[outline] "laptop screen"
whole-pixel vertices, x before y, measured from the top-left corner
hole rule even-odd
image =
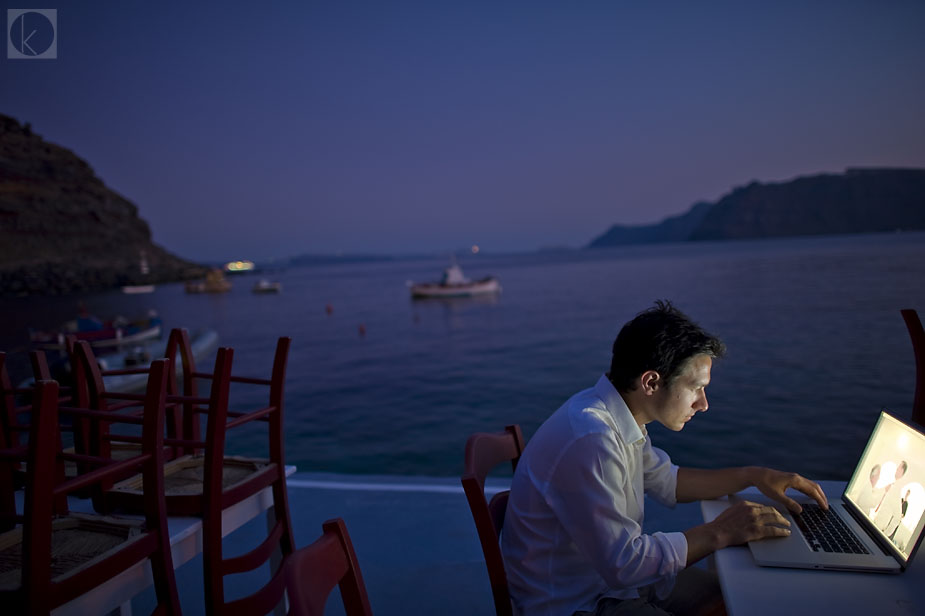
[[[893,546],[898,556],[905,563],[914,551],[925,524],[925,434],[882,411],[853,476],[848,484],[844,497],[853,504],[887,543]]]

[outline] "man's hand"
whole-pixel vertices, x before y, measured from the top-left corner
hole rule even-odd
[[[753,467],[749,469],[751,476],[751,483],[765,495],[785,505],[791,512],[799,513],[803,510],[800,504],[786,495],[786,490],[792,488],[799,491],[816,500],[823,509],[828,509],[827,498],[818,483],[809,480],[796,473],[789,473],[761,467]]]
[[[691,564],[710,553],[731,545],[739,545],[750,541],[774,537],[782,537],[791,534],[790,524],[775,507],[762,505],[748,501],[738,501],[725,510],[711,522],[689,529],[684,533],[688,542],[688,554],[687,565]]]
[[[747,501],[739,501],[725,510],[710,523],[719,531],[722,541],[727,545],[740,545],[750,541],[774,537],[780,537],[790,535],[790,522],[774,507]]]

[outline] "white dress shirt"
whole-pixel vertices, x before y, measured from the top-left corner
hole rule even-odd
[[[659,596],[668,596],[678,572],[686,566],[687,542],[683,533],[657,533],[645,536],[640,530],[644,514],[644,492],[659,502],[672,507],[676,502],[677,466],[672,465],[665,451],[653,447],[644,427],[640,429],[623,400],[606,376],[602,376],[594,387],[575,394],[545,422],[527,444],[514,475],[501,540],[511,595],[516,608],[524,616],[567,616],[578,610],[592,610],[600,597],[637,598],[639,588],[655,583]]]

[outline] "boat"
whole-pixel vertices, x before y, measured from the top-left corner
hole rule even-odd
[[[410,283],[411,298],[442,298],[465,297],[496,294],[501,293],[501,286],[499,280],[493,276],[488,276],[478,280],[471,280],[465,277],[460,266],[455,263],[445,269],[442,279],[438,282],[418,283]]]
[[[129,349],[122,353],[115,353],[97,357],[101,370],[118,370],[150,365],[152,360],[164,356],[164,340],[159,342],[136,346]],[[195,362],[202,364],[218,346],[218,334],[214,330],[206,329],[193,332],[190,337],[190,346]],[[147,382],[147,374],[108,375],[104,377],[104,385],[108,391],[133,392],[143,391]],[[177,373],[178,377],[182,375],[182,364],[178,350],[176,359]]]
[[[273,294],[281,292],[282,286],[280,282],[276,281],[270,281],[266,279],[261,279],[257,281],[251,291],[256,294]]]
[[[227,280],[220,269],[213,269],[208,272],[204,280],[196,281],[189,281],[185,283],[185,289],[187,293],[221,293],[228,292],[232,287],[231,282]]]
[[[156,288],[154,284],[146,283],[139,284],[127,285],[122,286],[122,292],[125,294],[146,294],[153,293]],[[140,253],[139,269],[141,280],[149,279],[150,269],[145,253],[142,249]]]
[[[223,268],[226,273],[231,274],[237,274],[251,272],[255,271],[255,265],[252,261],[246,260],[239,260],[226,263]]]
[[[99,352],[105,349],[118,348],[141,343],[158,338],[162,335],[162,321],[153,309],[143,318],[132,320],[119,316],[107,321],[103,321],[88,313],[85,307],[81,307],[78,317],[62,325],[59,330],[49,331],[29,330],[30,341],[37,349],[63,351],[65,347],[65,335],[74,334],[78,340],[86,340]]]
[[[166,340],[150,340],[143,343],[132,345],[95,356],[102,371],[119,370],[149,366],[152,360],[164,357]],[[218,346],[218,334],[214,330],[206,329],[191,333],[190,346],[195,362],[200,363],[208,359]],[[105,388],[109,391],[132,393],[144,391],[147,381],[147,373],[131,374],[111,375],[103,377]],[[69,382],[70,365],[64,354],[49,366],[53,376],[60,381]],[[176,360],[178,378],[182,375],[182,363],[178,350]],[[30,378],[20,384],[21,389],[31,387],[34,380]]]

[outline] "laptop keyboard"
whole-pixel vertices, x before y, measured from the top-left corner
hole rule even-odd
[[[833,512],[829,512],[814,504],[804,504],[802,514],[792,514],[795,521],[814,551],[820,551],[838,553],[845,553],[866,554],[870,553],[853,532],[838,515]]]

